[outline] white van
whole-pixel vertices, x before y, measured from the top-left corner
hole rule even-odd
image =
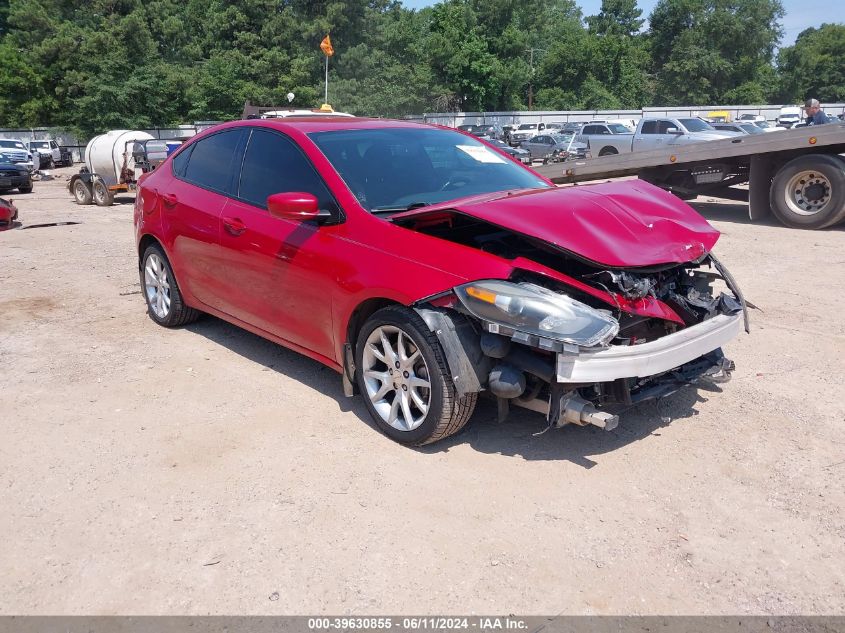
[[[780,109],[780,113],[776,120],[777,125],[781,127],[789,128],[802,121],[802,108],[799,106],[785,106]]]

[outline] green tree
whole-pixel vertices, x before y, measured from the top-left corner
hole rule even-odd
[[[753,96],[757,94],[754,84],[763,85],[761,79],[772,64],[775,47],[782,34],[779,20],[784,16],[781,0],[659,0],[650,17],[649,37],[651,44],[653,69],[657,79],[656,101],[669,105],[719,103],[739,87],[746,85],[738,94]]]
[[[775,96],[778,101],[784,103],[803,101],[808,98],[816,98],[822,101],[833,102],[845,101],[845,24],[823,24],[819,29],[811,28],[800,33],[794,45],[781,49],[778,55],[779,88]]]

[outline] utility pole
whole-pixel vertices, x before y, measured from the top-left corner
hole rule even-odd
[[[545,52],[545,49],[537,48],[531,48],[525,49],[525,52],[529,52],[530,78],[529,76],[528,104],[529,111],[533,109],[533,95],[534,59],[534,52]]]

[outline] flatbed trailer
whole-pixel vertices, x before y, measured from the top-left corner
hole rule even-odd
[[[651,150],[544,165],[535,170],[558,184],[572,183],[634,175],[686,199],[707,195],[748,202],[750,219],[758,220],[772,213],[787,226],[810,229],[824,228],[845,221],[845,158],[839,155],[845,152],[845,123],[813,126],[757,135],[747,135],[699,143],[672,146]]]

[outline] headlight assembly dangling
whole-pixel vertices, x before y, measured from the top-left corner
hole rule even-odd
[[[485,280],[458,286],[454,290],[465,308],[473,315],[482,320],[536,336],[586,347],[607,345],[619,332],[619,324],[613,317],[567,296],[531,283],[516,283],[499,280]]]

